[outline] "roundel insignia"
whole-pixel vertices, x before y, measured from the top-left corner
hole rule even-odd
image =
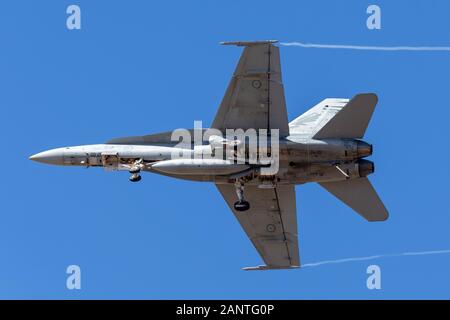
[[[261,81],[259,80],[253,80],[252,83],[252,87],[256,89],[259,89],[262,85]]]

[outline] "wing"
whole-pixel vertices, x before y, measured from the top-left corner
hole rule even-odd
[[[298,246],[295,187],[294,185],[280,186],[270,189],[262,189],[255,186],[245,186],[245,198],[250,204],[250,210],[242,212],[236,211],[233,206],[237,199],[234,185],[230,184],[216,184],[217,187],[232,211],[264,261],[267,265],[257,267],[245,268],[245,270],[278,269],[292,268],[300,266]]]
[[[271,44],[275,41],[263,41],[259,42],[232,42],[222,43],[229,45],[231,44],[245,47],[227,89],[215,118],[211,127],[221,130],[223,133],[227,129],[241,129],[246,130],[250,128],[257,129],[279,129],[280,137],[289,135],[289,128],[284,93],[284,89],[282,83],[279,48]]]

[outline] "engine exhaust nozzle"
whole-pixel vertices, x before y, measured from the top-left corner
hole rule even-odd
[[[358,140],[357,143],[357,154],[358,158],[361,158],[366,157],[372,155],[373,151],[373,146],[370,144],[363,141]]]
[[[360,177],[365,177],[373,173],[375,169],[374,164],[372,161],[362,159],[358,161],[358,168]]]

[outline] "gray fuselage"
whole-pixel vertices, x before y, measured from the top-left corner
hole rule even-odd
[[[300,135],[294,135],[279,139],[279,148],[278,169],[274,175],[264,175],[258,173],[261,166],[257,164],[237,163],[231,159],[218,160],[204,159],[196,154],[196,150],[210,147],[207,143],[199,147],[190,146],[179,148],[178,142],[160,141],[151,145],[113,143],[86,145],[58,148],[42,152],[29,158],[39,162],[57,165],[93,167],[104,167],[111,170],[129,170],[135,163],[140,162],[142,171],[152,172],[182,179],[220,183],[233,183],[235,175],[242,172],[253,175],[248,184],[262,184],[266,183],[281,184],[300,184],[308,182],[316,182],[339,181],[366,176],[374,172],[374,166],[372,162],[361,159],[372,154],[372,146],[362,141],[354,139],[333,139],[317,140],[306,138]],[[184,160],[173,160],[174,154],[183,153]]]

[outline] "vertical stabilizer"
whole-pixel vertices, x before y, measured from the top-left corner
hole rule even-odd
[[[377,103],[378,99],[376,95],[372,93],[365,94],[359,94],[355,96],[327,123],[312,137],[315,139],[340,138],[362,138],[370,121],[373,112]]]

